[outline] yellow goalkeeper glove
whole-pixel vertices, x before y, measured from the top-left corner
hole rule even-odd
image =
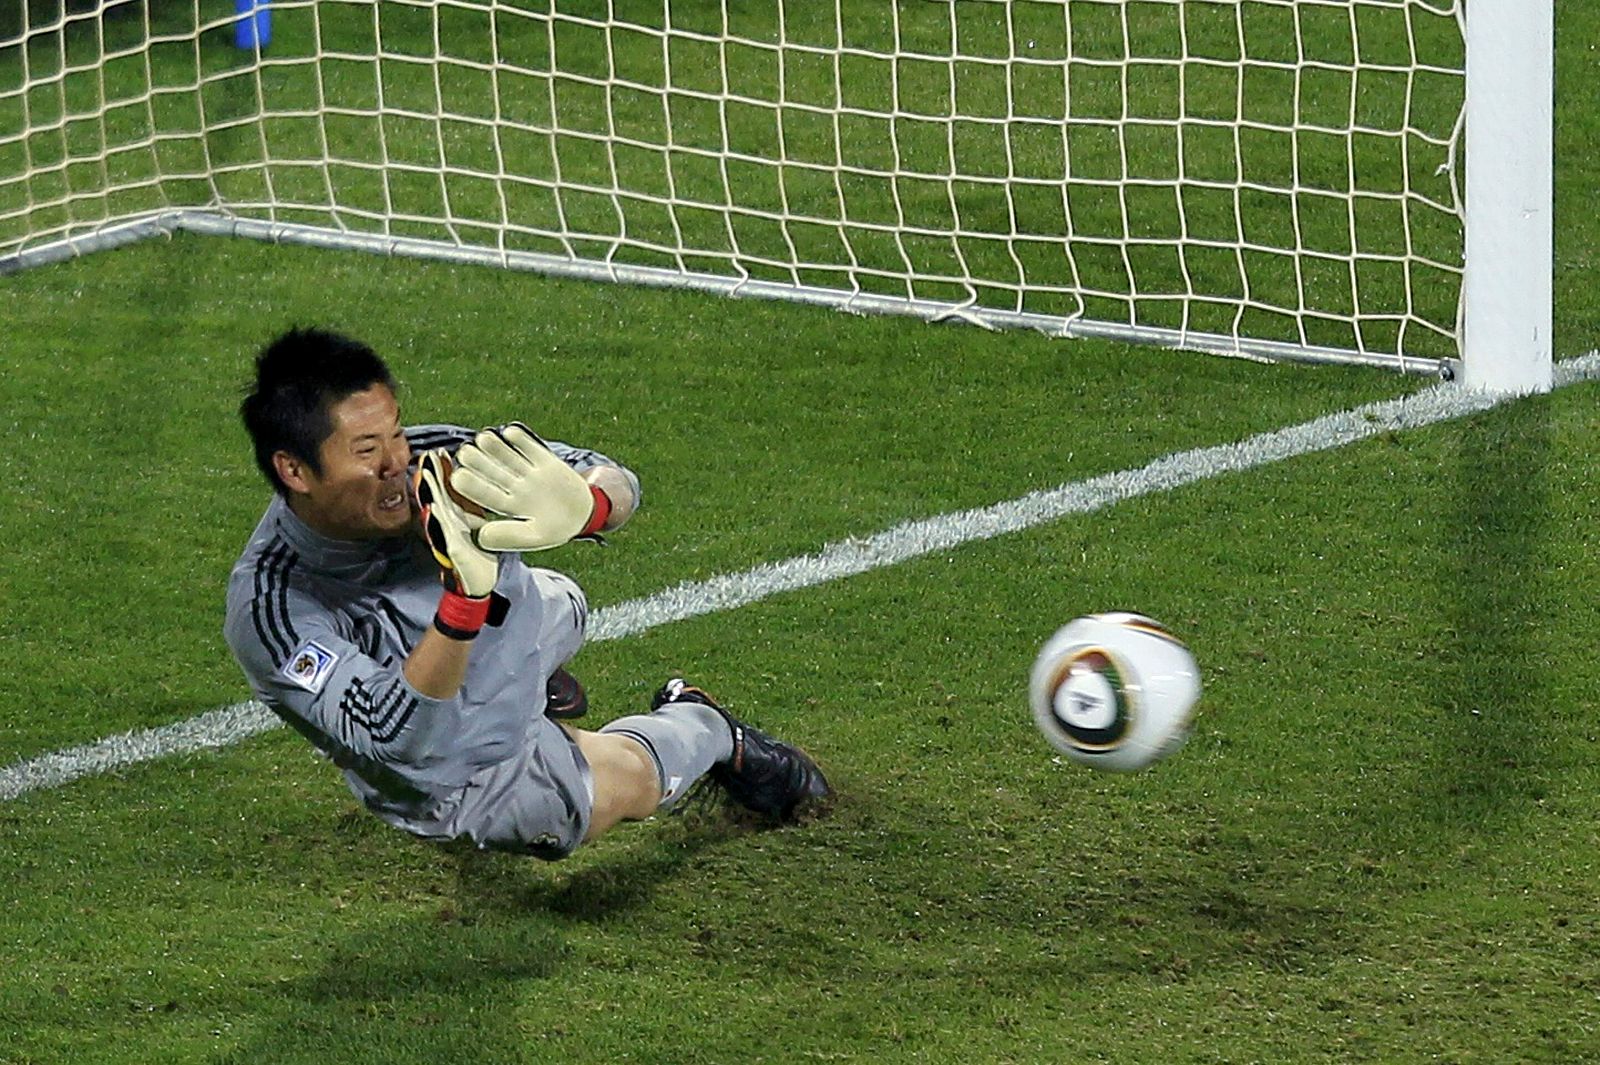
[[[498,430],[487,429],[457,451],[451,483],[457,494],[491,512],[491,518],[476,531],[476,543],[485,549],[505,551],[537,551],[557,547],[577,537],[595,534],[604,524],[611,511],[610,499],[554,454],[541,438],[519,422]]]
[[[498,558],[474,541],[473,526],[478,520],[462,509],[447,490],[454,478],[459,478],[460,470],[452,472],[451,458],[443,449],[426,451],[420,456],[414,485],[423,534],[440,568],[443,582],[449,591],[473,599],[485,599],[493,590],[498,574]]]

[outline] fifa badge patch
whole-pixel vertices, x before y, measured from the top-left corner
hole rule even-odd
[[[288,680],[313,693],[321,691],[338,660],[339,656],[315,641],[309,641],[296,649],[280,671]]]

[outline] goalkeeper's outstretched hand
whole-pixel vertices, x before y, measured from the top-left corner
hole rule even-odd
[[[482,521],[463,510],[451,497],[448,487],[460,474],[459,469],[453,473],[451,460],[446,450],[436,449],[424,453],[420,456],[414,485],[423,533],[440,568],[443,581],[448,589],[468,598],[477,599],[489,596],[493,590],[498,573],[498,558],[475,543],[473,527]]]
[[[519,422],[500,429],[485,429],[457,451],[451,485],[460,496],[501,517],[492,517],[476,532],[476,542],[485,549],[505,551],[536,551],[557,547],[581,536],[592,534],[603,526],[611,510],[609,498],[553,453],[541,438]]]

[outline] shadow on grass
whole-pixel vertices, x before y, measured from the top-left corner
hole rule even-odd
[[[604,855],[588,855],[579,863],[557,863],[553,876],[528,876],[525,860],[477,851],[469,847],[450,847],[456,860],[459,896],[481,911],[507,915],[552,915],[573,922],[602,923],[623,918],[649,904],[659,884],[676,877],[708,847],[742,833],[744,829],[708,812],[644,825],[622,826],[607,837]]]
[[[1537,767],[1546,737],[1541,635],[1554,620],[1547,613],[1540,580],[1549,519],[1547,465],[1551,458],[1550,403],[1538,398],[1517,402],[1463,425],[1457,475],[1459,508],[1446,528],[1451,565],[1441,575],[1441,619],[1450,631],[1439,652],[1440,672],[1436,701],[1443,721],[1428,761],[1422,814],[1458,829],[1495,823],[1523,798],[1538,797]]]
[[[416,885],[425,910],[398,921],[359,923],[346,939],[325,946],[320,971],[278,987],[279,1010],[258,1038],[218,1058],[218,1062],[383,1060],[389,1062],[528,1060],[531,1036],[515,1005],[531,994],[553,1002],[580,1000],[584,971],[574,967],[573,923],[626,922],[628,915],[649,905],[659,886],[680,874],[707,845],[739,834],[739,828],[717,819],[697,818],[623,830],[602,849],[553,865],[518,856],[480,852],[465,844],[417,845],[434,851],[447,888],[430,900],[425,882]],[[365,829],[367,815],[352,814],[340,831]],[[544,1034],[559,1040],[565,1030]]]
[[[408,1062],[526,1060],[526,1033],[518,1031],[512,1006],[531,986],[554,998],[570,995],[572,980],[565,968],[569,950],[562,933],[545,920],[487,920],[445,909],[436,914],[415,916],[402,921],[364,925],[343,940],[326,947],[321,971],[277,987],[276,1006],[255,1017],[255,1037],[215,1059],[226,1063],[375,1061]]]

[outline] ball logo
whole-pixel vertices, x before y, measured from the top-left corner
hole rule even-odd
[[[1061,726],[1072,742],[1085,749],[1101,750],[1116,746],[1127,734],[1131,724],[1131,707],[1124,697],[1124,683],[1115,663],[1101,648],[1087,648],[1064,660],[1060,665],[1054,687],[1053,710]]]
[[[1109,727],[1115,720],[1117,710],[1115,693],[1103,676],[1091,670],[1080,668],[1072,671],[1059,689],[1058,710],[1064,723],[1079,729],[1103,729]]]

